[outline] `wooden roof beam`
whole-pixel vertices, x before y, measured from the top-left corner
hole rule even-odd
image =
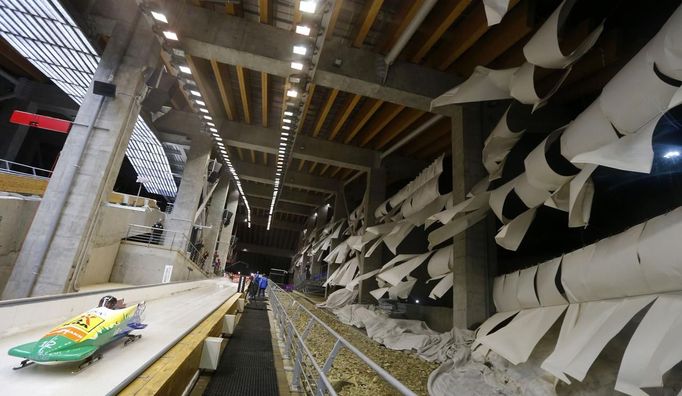
[[[319,115],[313,131],[313,136],[316,137],[318,136],[330,111],[339,92],[339,90],[334,87],[331,91]]]
[[[249,104],[249,99],[245,68],[241,66],[237,65],[236,67],[238,80],[240,91],[240,95],[243,109],[244,119],[245,123],[251,124],[251,116]]]
[[[469,5],[472,0],[449,0],[439,4],[438,8],[434,9],[425,23],[424,34],[418,36],[423,38],[424,41],[418,44],[414,50],[414,52],[409,58],[412,63],[420,63],[425,56],[453,23],[455,22]]]
[[[360,15],[360,25],[359,25],[352,44],[355,47],[361,47],[377,17],[383,3],[383,0],[371,0],[366,2],[362,12]]]

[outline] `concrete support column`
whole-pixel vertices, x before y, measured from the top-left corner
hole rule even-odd
[[[342,185],[336,193],[334,198],[333,215],[332,221],[335,222],[344,218],[348,217],[348,213],[345,197],[344,186]],[[326,265],[327,277],[329,277],[336,268],[336,265],[332,263],[327,263]],[[332,240],[331,249],[335,248],[339,244],[339,239],[335,239],[337,240]],[[328,288],[325,288],[325,297],[327,297],[328,292]]]
[[[139,113],[139,98],[145,93],[146,87],[143,73],[145,69],[158,63],[159,44],[147,23],[141,18],[131,18],[118,21],[95,74],[95,80],[114,83],[116,87],[116,98],[106,98],[93,94],[91,85],[83,101],[42,200],[23,245],[12,274],[3,294],[4,299],[63,293],[77,288],[77,276],[87,263],[90,247],[90,240],[99,218],[100,209],[107,200],[117,176],[135,123]],[[140,12],[136,9],[131,9],[135,14]]]
[[[469,328],[484,321],[489,315],[489,263],[495,260],[491,259],[488,247],[490,235],[488,231],[488,223],[483,221],[454,237],[454,256],[453,275],[454,279],[453,296],[453,326],[461,328]],[[481,135],[481,117],[479,105],[453,107],[451,134],[452,138],[453,194],[455,204],[463,201],[470,190],[486,173],[482,165],[482,156],[483,139]]]
[[[230,183],[229,193],[225,210],[232,213],[230,222],[227,226],[223,227],[220,233],[217,248],[218,254],[223,266],[225,264],[230,250],[230,246],[232,242],[232,237],[234,225],[237,220],[236,216],[239,200],[239,191],[233,183]]]
[[[322,229],[326,225],[329,213],[330,207],[326,204],[325,204],[316,210],[315,223],[315,228]],[[321,273],[323,264],[326,264],[321,260],[324,256],[322,252],[318,252],[318,254],[312,257],[310,265],[310,271],[311,275],[315,275]]]
[[[365,214],[365,227],[373,225],[377,222],[374,216],[375,209],[385,200],[386,190],[386,173],[384,169],[380,168],[371,168],[367,175],[367,187],[365,191],[365,206],[364,210]],[[365,257],[365,251],[370,247],[366,245],[358,254],[360,254],[360,269],[359,273],[363,274],[379,268],[383,265],[382,261],[383,255],[383,243],[373,253],[370,257]],[[374,289],[376,284],[374,278],[360,282],[359,289],[359,303],[371,303],[375,300],[368,292]]]
[[[209,257],[205,264],[205,267],[210,267],[213,262],[213,258],[219,236],[223,228],[223,215],[229,188],[229,178],[227,173],[223,173],[220,178],[213,194],[207,210],[208,214],[208,223],[211,227],[206,235],[205,246],[209,253]]]
[[[209,138],[205,137],[196,137],[192,141],[176,198],[174,202],[172,211],[168,217],[165,226],[166,231],[173,231],[190,237],[196,213],[200,202],[201,196],[207,181],[207,169],[211,151],[211,142]],[[172,243],[173,238],[167,236],[164,239],[164,243],[168,244]],[[180,236],[176,233],[175,240]]]

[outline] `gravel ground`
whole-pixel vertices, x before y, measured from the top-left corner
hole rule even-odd
[[[427,382],[428,376],[439,364],[426,362],[410,352],[390,350],[370,339],[360,330],[351,326],[346,325],[337,320],[336,316],[325,310],[317,308],[304,298],[289,294],[362,352],[413,391],[420,395],[427,395]],[[375,396],[400,394],[352,353],[343,348],[336,359],[328,376],[340,395],[371,395]],[[333,347],[335,339],[318,325],[309,332],[307,345],[319,366],[323,365],[326,358]],[[298,331],[302,333],[308,321],[302,314],[299,318],[294,315],[292,319]],[[294,310],[288,304],[284,304],[292,316]]]

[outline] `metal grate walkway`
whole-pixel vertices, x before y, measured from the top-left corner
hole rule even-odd
[[[267,312],[267,306],[265,302],[255,301],[248,304],[222,356],[217,369],[203,394],[208,396],[221,395],[260,396],[278,395],[278,390],[270,328]]]

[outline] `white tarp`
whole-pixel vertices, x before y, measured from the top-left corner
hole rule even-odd
[[[483,2],[488,26],[492,26],[498,24],[503,18],[507,12],[509,8],[510,0],[482,0]]]
[[[594,30],[569,54],[565,55],[561,50],[559,42],[559,32],[567,19],[570,12],[577,0],[564,0],[538,30],[524,47],[523,50],[525,56],[528,61],[539,66],[550,69],[561,69],[566,68],[582,57],[597,41],[603,29],[603,24],[601,24]]]
[[[521,310],[508,325],[489,335],[482,337],[479,342],[500,355],[514,364],[518,364],[526,361],[539,341],[566,309],[566,306],[554,306]]]
[[[631,320],[634,315],[655,299],[653,295],[616,300],[596,301],[569,305],[555,349],[551,355],[543,362],[542,367],[566,383],[571,383],[566,374],[582,382],[591,365],[608,342]]]
[[[513,75],[518,68],[513,68],[501,70],[495,70],[480,66],[476,66],[473,73],[467,80],[436,98],[431,103],[431,109],[452,104],[506,99],[510,98],[510,86]]]
[[[682,344],[679,338],[682,333],[682,295],[678,293],[659,296],[642,320],[633,335],[625,351],[619,370],[615,390],[631,395],[644,396],[649,395],[640,388],[663,387],[663,375],[675,365],[682,360]]]

